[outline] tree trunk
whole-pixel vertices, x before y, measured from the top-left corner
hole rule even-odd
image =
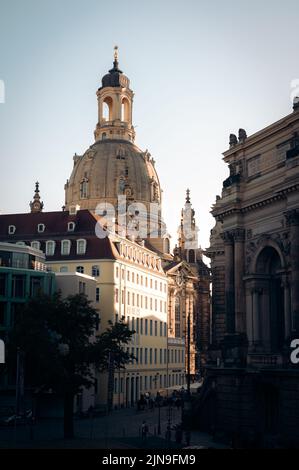
[[[73,412],[74,396],[71,392],[66,392],[64,398],[64,438],[67,439],[72,439],[74,436],[74,425]]]

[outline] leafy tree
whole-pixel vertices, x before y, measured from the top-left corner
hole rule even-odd
[[[18,348],[24,353],[25,361],[25,379],[26,385],[34,389],[52,390],[64,397],[64,434],[67,439],[74,436],[73,417],[74,396],[81,391],[82,387],[90,388],[94,383],[94,372],[107,370],[113,357],[113,367],[124,368],[134,357],[124,350],[124,345],[129,343],[134,332],[128,329],[127,325],[122,321],[114,324],[110,321],[107,330],[97,335],[97,328],[99,321],[98,314],[85,295],[81,294],[70,296],[65,299],[61,299],[61,294],[57,293],[52,297],[41,295],[28,301],[15,320],[13,329],[10,334],[9,349],[10,362],[15,361]]]

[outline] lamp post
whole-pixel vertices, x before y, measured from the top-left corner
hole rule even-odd
[[[159,392],[157,392],[156,401],[156,402],[158,406],[158,423],[157,434],[160,435],[161,435],[161,397]],[[158,379],[158,378],[160,374],[158,373],[156,373],[156,374],[153,380],[154,380],[155,384],[155,388],[158,388],[156,387]]]

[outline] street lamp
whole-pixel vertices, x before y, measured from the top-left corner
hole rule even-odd
[[[160,435],[161,435],[161,397],[159,392],[157,392],[156,403],[157,401],[158,407],[158,423],[157,434]],[[156,374],[153,380],[154,380],[155,384],[155,389],[156,387],[158,378],[160,374],[158,373],[156,373]]]

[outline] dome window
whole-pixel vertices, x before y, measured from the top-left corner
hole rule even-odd
[[[80,198],[82,199],[86,199],[88,196],[88,180],[89,179],[85,178],[81,181],[80,186]]]
[[[75,223],[73,222],[69,222],[68,225],[68,230],[69,232],[73,232],[75,229]]]
[[[45,230],[45,225],[43,224],[38,224],[37,229],[38,233],[43,233]]]
[[[8,228],[8,232],[11,236],[12,235],[16,232],[16,227],[14,225],[10,225]]]

